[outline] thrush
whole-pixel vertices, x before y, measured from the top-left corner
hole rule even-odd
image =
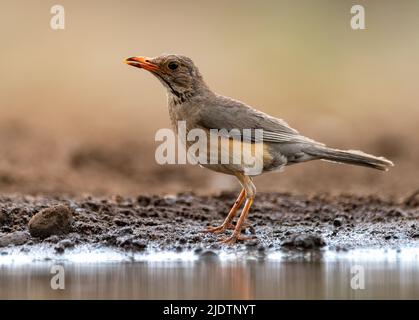
[[[167,90],[169,115],[176,132],[178,122],[183,120],[186,124],[186,132],[198,128],[208,132],[212,129],[224,129],[225,134],[224,138],[233,141],[239,139],[242,144],[262,146],[263,151],[260,160],[263,166],[261,172],[249,174],[244,163],[231,163],[201,164],[206,168],[226,174],[234,175],[239,181],[242,187],[240,194],[222,224],[216,227],[209,227],[205,232],[222,233],[233,226],[233,233],[220,241],[230,244],[247,238],[240,235],[245,221],[255,197],[256,189],[252,180],[253,176],[280,169],[289,165],[315,160],[323,160],[366,167],[386,171],[394,164],[383,157],[378,157],[355,150],[340,150],[332,148],[301,135],[298,131],[292,128],[284,121],[257,110],[237,100],[217,94],[211,90],[205,82],[199,70],[191,59],[185,56],[176,54],[165,54],[154,58],[140,57],[132,57],[125,60],[128,65],[149,71],[160,81]],[[262,139],[256,139],[254,134],[244,140],[242,132],[246,129],[262,129]],[[232,223],[243,202],[245,202],[235,227]],[[242,135],[231,134],[237,128]]]

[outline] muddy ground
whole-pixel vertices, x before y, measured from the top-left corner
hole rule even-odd
[[[218,241],[222,236],[199,232],[206,227],[221,223],[234,199],[235,193],[222,193],[216,196],[198,196],[188,193],[169,196],[151,196],[100,198],[87,197],[81,198],[58,197],[8,196],[0,196],[0,247],[17,246],[27,247],[34,244],[45,243],[53,246],[57,252],[63,252],[67,249],[83,244],[95,244],[137,252],[152,249],[164,249],[177,251],[211,249],[222,248]],[[243,232],[254,238],[235,246],[260,250],[300,249],[318,249],[326,246],[333,250],[345,250],[364,247],[393,248],[415,246],[419,245],[419,196],[414,194],[403,201],[368,196],[358,197],[348,195],[332,196],[327,194],[314,196],[300,196],[281,193],[260,193],[257,197],[248,220],[249,224]],[[52,227],[51,236],[29,232],[28,223],[35,214],[54,205],[64,205],[68,207],[71,217],[68,229],[57,230]],[[56,226],[67,222],[56,221]]]

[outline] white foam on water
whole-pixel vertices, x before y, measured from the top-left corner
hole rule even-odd
[[[0,256],[0,266],[21,265],[26,265],[38,262],[67,262],[79,264],[104,263],[139,262],[192,262],[200,260],[200,256],[192,251],[186,251],[180,252],[168,251],[148,250],[142,253],[133,253],[111,248],[107,248],[90,245],[85,245],[72,249],[68,249],[62,254],[56,252],[53,247],[41,245],[23,249],[19,247],[2,248]],[[290,253],[279,251],[267,253],[263,259],[267,261],[277,262],[286,261],[296,257],[308,261],[313,261],[313,253],[320,257],[320,261],[331,262],[344,261],[349,262],[353,261],[360,262],[419,262],[419,247],[410,247],[399,249],[357,249],[345,251],[324,250],[316,253],[310,252]],[[252,255],[245,251],[226,251],[222,250],[217,252],[216,260],[224,262],[259,260],[258,256]]]
[[[345,261],[349,262],[353,261],[362,262],[419,262],[419,247],[406,247],[408,248],[396,249],[364,248],[345,251],[324,250],[320,254],[321,260],[329,262]],[[283,252],[274,252],[267,255],[267,259],[274,261],[283,261],[288,259],[290,256]],[[301,252],[301,257],[304,258],[308,261],[310,261],[310,256],[314,252]]]
[[[133,253],[111,248],[100,248],[90,245],[86,245],[73,249],[69,249],[63,254],[55,252],[54,248],[40,245],[31,247],[30,250],[22,250],[17,247],[3,248],[0,257],[0,266],[13,265],[22,265],[37,262],[57,261],[58,262],[70,262],[79,264],[100,263],[110,263],[133,262],[138,261],[149,262],[180,261],[184,262],[197,260],[198,256],[191,251],[178,252],[166,251],[147,251],[147,253]]]
[[[409,248],[395,249],[356,249],[344,252],[326,251],[324,256],[325,260],[332,262],[345,260],[346,261],[353,261],[386,262],[419,262],[419,248],[415,247],[407,247]]]

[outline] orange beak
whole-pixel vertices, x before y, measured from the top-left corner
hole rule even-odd
[[[157,65],[150,62],[150,58],[144,57],[131,57],[127,59],[124,62],[129,65],[132,66],[150,71],[155,71],[159,70],[159,67]]]

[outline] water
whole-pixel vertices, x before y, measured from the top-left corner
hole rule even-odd
[[[132,255],[107,249],[87,248],[58,255],[44,248],[25,253],[11,248],[6,255],[0,255],[0,299],[177,299],[419,299],[419,248],[408,248],[400,250],[357,250],[339,253],[328,251],[295,254],[271,253],[262,255],[245,253],[233,254],[223,253],[217,258],[202,259],[190,252],[185,252],[181,254],[162,252]],[[51,267],[58,264],[63,265],[65,273],[65,290],[55,290],[51,289]]]

